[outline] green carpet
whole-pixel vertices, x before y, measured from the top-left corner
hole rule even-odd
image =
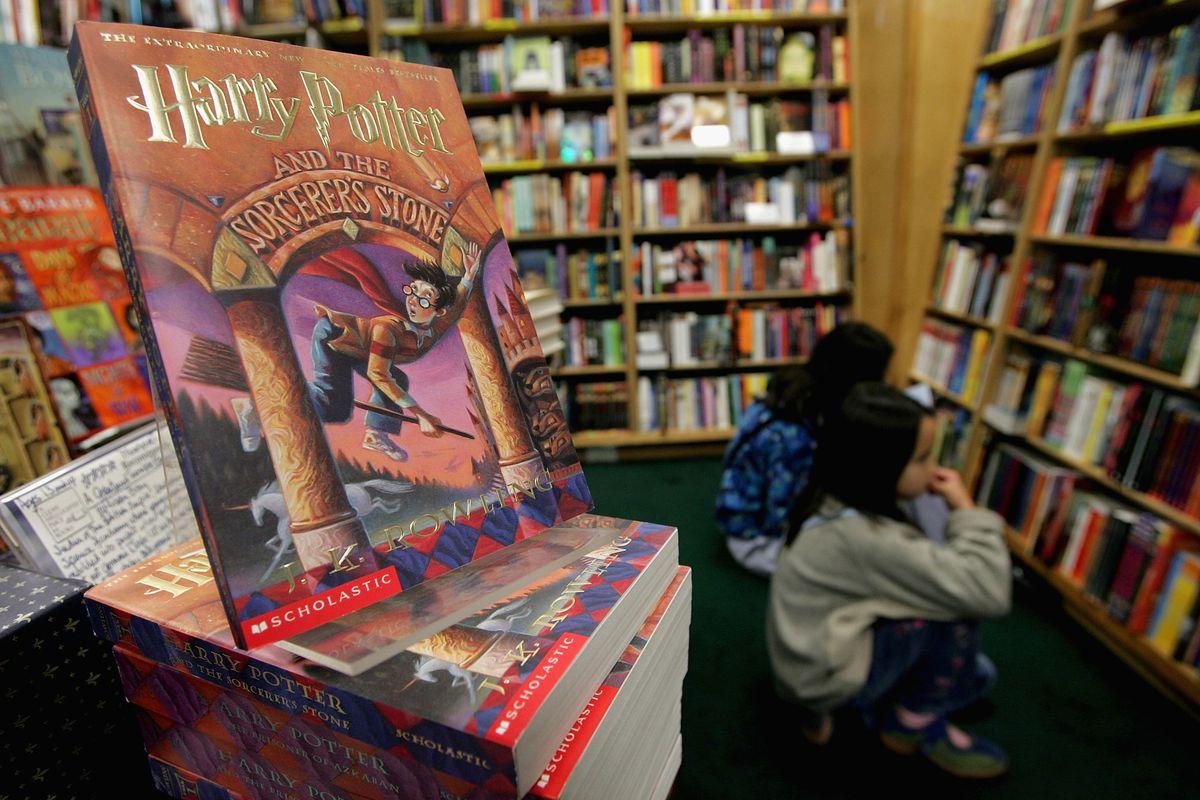
[[[720,473],[720,462],[711,459],[586,465],[598,513],[675,525],[680,529],[680,560],[695,570],[689,673],[685,683],[683,711],[684,759],[675,798],[767,799],[862,796],[879,788],[985,798],[1159,798],[1200,796],[1200,727],[1065,617],[1042,587],[1018,585],[1012,614],[984,626],[984,647],[1000,669],[1000,680],[990,700],[963,725],[1000,743],[1010,753],[1012,772],[998,781],[979,785],[947,780],[919,761],[890,756],[850,720],[840,720],[833,744],[821,751],[807,746],[771,692],[762,625],[768,584],[739,569],[728,556],[713,521],[712,506]]]

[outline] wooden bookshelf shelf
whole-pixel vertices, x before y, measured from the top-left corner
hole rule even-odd
[[[594,308],[617,307],[623,305],[623,298],[620,296],[614,299],[604,298],[589,298],[567,299],[562,301],[563,307],[567,309],[582,308]]]
[[[735,433],[734,429],[711,429],[694,431],[633,431],[629,430],[583,431],[574,434],[573,438],[576,448],[601,447],[635,447],[715,443],[727,441]]]
[[[1121,357],[1096,353],[1050,337],[1035,335],[1019,329],[1010,327],[1006,332],[1008,338],[1036,348],[1053,351],[1086,363],[1139,380],[1156,384],[1182,393],[1197,393],[1199,389],[1184,384],[1177,375]]]
[[[682,83],[665,85],[649,88],[626,88],[626,94],[632,99],[661,97],[676,93],[717,94],[732,90],[752,97],[772,96],[789,93],[797,93],[824,90],[832,94],[844,94],[850,92],[850,84],[814,81],[809,83],[751,82]]]
[[[625,27],[636,34],[655,34],[682,33],[692,29],[708,29],[729,26],[736,24],[780,26],[786,28],[803,28],[845,24],[848,18],[846,14],[799,14],[780,12],[747,10],[737,12],[685,15],[639,15],[625,17]]]
[[[996,329],[996,325],[989,320],[969,315],[943,309],[935,305],[929,305],[926,310],[928,314],[944,319],[974,327],[991,331]]]
[[[699,362],[689,365],[672,365],[665,367],[638,367],[638,372],[651,373],[687,373],[709,371],[717,371],[744,370],[748,371],[773,369],[784,366],[797,365],[807,363],[807,357],[786,357],[788,358],[754,359],[740,359],[733,361],[711,361]]]
[[[1025,551],[1015,532],[1010,529],[1005,532],[1010,551],[1020,564],[1034,573],[1060,595],[1069,613],[1088,628],[1120,658],[1145,677],[1163,688],[1179,694],[1180,698],[1195,706],[1200,706],[1200,674],[1195,670],[1164,656],[1156,650],[1142,637],[1134,634],[1110,617],[1103,605],[1076,586],[1059,573]]]
[[[798,164],[816,161],[850,161],[853,155],[848,151],[833,151],[824,153],[804,154],[786,154],[770,152],[737,153],[733,154],[708,154],[701,152],[654,153],[644,152],[630,153],[629,162],[651,164],[656,163],[687,162],[693,166],[702,165],[745,165],[749,166]]]
[[[953,236],[967,238],[1014,238],[1016,235],[1016,231],[991,231],[974,228],[945,225],[942,229],[942,233],[947,236]]]
[[[979,69],[988,71],[1013,70],[1042,63],[1050,60],[1057,55],[1062,43],[1062,34],[1053,34],[1032,40],[1009,50],[985,55],[979,62]]]
[[[1143,4],[1139,7],[1135,3],[1133,8],[1117,6],[1097,11],[1080,23],[1079,34],[1081,38],[1094,39],[1099,38],[1112,31],[1168,26],[1187,19],[1200,11],[1200,0],[1165,0],[1165,2],[1149,5]]]
[[[1029,237],[1032,243],[1049,246],[1058,246],[1113,251],[1119,251],[1171,256],[1200,257],[1200,246],[1177,245],[1165,242],[1114,237],[1071,235],[1033,235]]]
[[[973,413],[977,412],[977,406],[968,401],[960,395],[941,385],[929,378],[914,372],[910,374],[909,379],[912,383],[921,383],[929,385],[935,395]]]
[[[512,244],[550,243],[568,240],[594,240],[619,236],[619,228],[607,228],[593,231],[546,233],[534,233],[506,235],[507,241]]]
[[[761,225],[742,223],[699,223],[680,227],[656,228],[634,228],[632,233],[635,238],[666,237],[678,237],[693,238],[706,235],[729,235],[789,232],[812,232],[842,229],[844,226],[829,223],[819,224],[786,223]]]
[[[1036,148],[1040,141],[1040,135],[1036,135],[1004,140],[996,140],[988,143],[962,144],[959,150],[960,155],[967,156],[978,156],[987,155],[997,151],[1016,151]]]
[[[605,376],[624,376],[627,368],[623,365],[616,366],[602,365],[581,365],[579,366],[565,366],[552,369],[551,373],[552,377],[561,378]]]
[[[524,92],[485,94],[476,94],[466,93],[461,96],[464,107],[469,110],[510,106],[516,103],[535,102],[551,105],[560,104],[605,102],[612,102],[614,95],[612,88],[594,89],[573,88],[559,93],[545,92]]]
[[[1066,132],[1056,135],[1055,140],[1063,144],[1083,144],[1101,142],[1116,141],[1166,133],[1178,133],[1193,134],[1200,131],[1200,110],[1187,113],[1155,116],[1137,119],[1109,122],[1098,128]]]
[[[834,299],[844,297],[849,291],[848,289],[834,292],[817,292],[806,290],[783,290],[744,291],[716,293],[690,293],[651,295],[638,297],[635,302],[639,304],[687,304],[711,302],[747,301],[779,300],[784,299]]]
[[[587,161],[569,162],[557,160],[530,160],[496,163],[484,163],[483,168],[485,173],[489,175],[503,175],[547,172],[611,170],[616,168],[618,161],[612,158],[606,158]]]
[[[477,25],[437,24],[420,24],[407,20],[390,20],[384,23],[383,30],[386,35],[397,35],[418,37],[429,42],[444,44],[476,44],[500,41],[510,35],[533,36],[608,36],[610,25],[608,16],[571,17],[570,16],[534,20],[498,19],[487,20]]]

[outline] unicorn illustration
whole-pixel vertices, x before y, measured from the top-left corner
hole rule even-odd
[[[266,582],[277,569],[284,558],[293,550],[288,513],[278,481],[272,481],[261,488],[246,506],[229,507],[229,510],[249,509],[256,525],[264,527],[267,513],[276,516],[276,534],[264,544],[273,554],[272,560],[259,582]],[[362,482],[345,484],[345,489],[349,502],[360,519],[375,511],[391,514],[401,510],[404,502],[397,496],[413,491],[413,485],[407,481],[375,479]]]

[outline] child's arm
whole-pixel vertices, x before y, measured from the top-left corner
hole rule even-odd
[[[939,545],[898,523],[890,523],[884,528],[875,530],[868,547],[858,549],[855,555],[870,594],[908,605],[934,618],[955,617],[995,617],[1007,614],[1011,603],[1011,562],[1003,537],[1003,521],[995,512],[974,508],[955,510],[949,518],[946,544]]]

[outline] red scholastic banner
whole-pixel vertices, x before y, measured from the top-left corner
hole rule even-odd
[[[618,695],[619,687],[602,685],[593,696],[557,749],[543,773],[528,796],[545,800],[558,800],[568,780],[606,714]]]
[[[296,635],[399,593],[402,589],[394,566],[348,582],[321,593],[242,622],[241,627],[249,649]]]
[[[588,636],[576,633],[568,633],[559,637],[548,651],[537,667],[525,680],[506,705],[488,734],[490,740],[509,747],[514,747],[521,734],[530,721],[587,642]]]

